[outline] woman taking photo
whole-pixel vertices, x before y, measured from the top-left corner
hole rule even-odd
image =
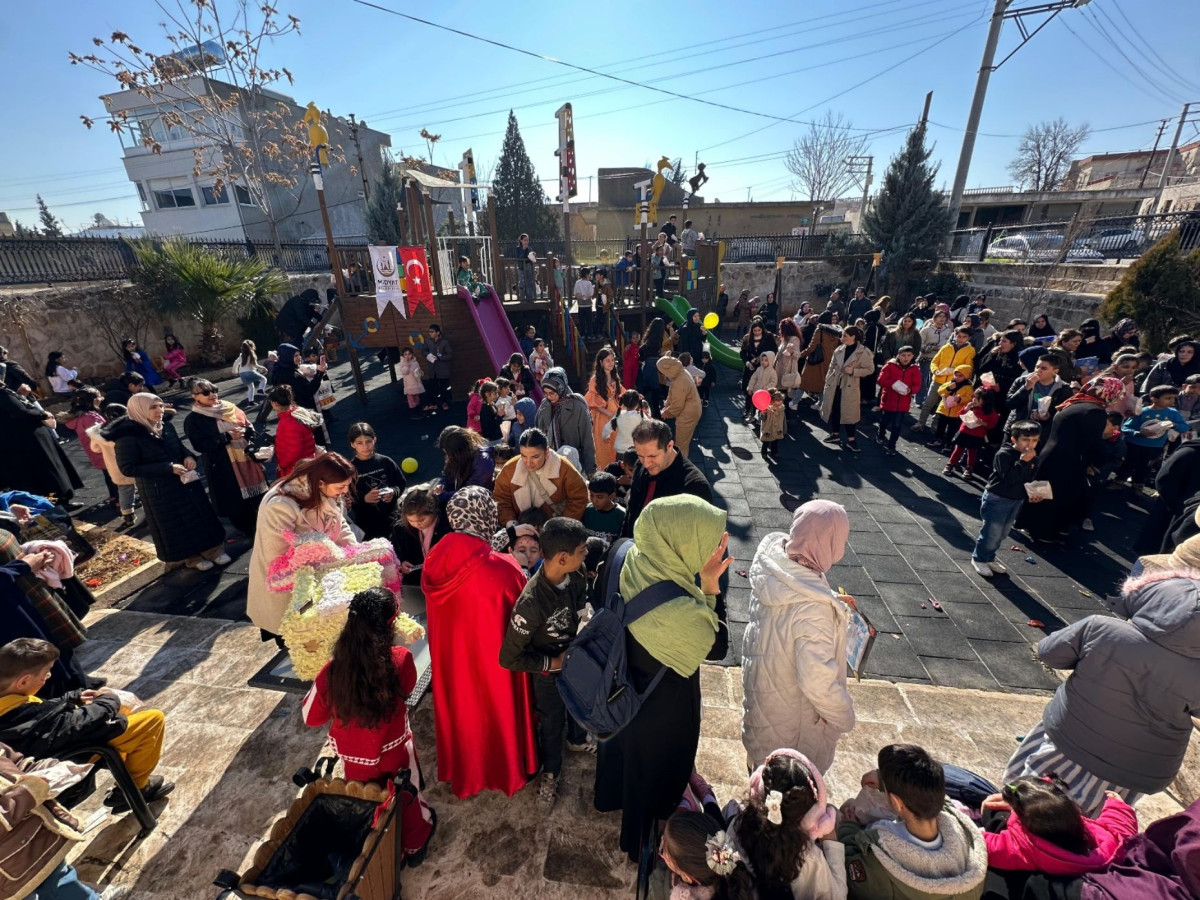
[[[127,405],[128,414],[105,425],[99,433],[113,444],[118,467],[123,474],[135,479],[158,559],[166,563],[185,564],[189,567],[204,571],[231,561],[223,549],[225,532],[200,482],[195,458],[185,450],[173,427],[164,421],[164,403],[156,394],[145,392],[132,395]]]
[[[614,428],[607,439],[603,436],[604,427],[611,422],[619,410],[619,400],[624,391],[616,367],[617,359],[613,350],[606,346],[596,353],[593,375],[590,379],[585,399],[591,415],[595,456],[595,468],[600,471],[616,460],[615,445],[616,433]]]
[[[457,490],[470,485],[477,485],[490,492],[495,471],[495,464],[490,446],[480,434],[460,426],[446,426],[439,435],[436,446],[444,453],[444,467],[440,480],[434,489],[438,494],[443,507]]]
[[[508,460],[497,475],[493,493],[501,526],[515,523],[522,512],[532,508],[539,509],[549,517],[561,516],[581,520],[588,503],[588,485],[580,473],[565,459],[549,447],[546,435],[538,428],[525,429],[521,436],[518,456]]]
[[[391,537],[391,541],[399,562],[404,584],[420,585],[421,570],[430,551],[451,530],[444,508],[438,501],[438,496],[433,487],[426,483],[412,487],[405,491],[399,502],[399,510]]]
[[[230,401],[220,399],[216,387],[207,379],[195,379],[191,385],[192,411],[184,423],[185,433],[193,448],[201,454],[209,492],[219,514],[228,518],[239,532],[253,538],[261,498],[268,490],[267,478],[262,466],[251,453],[255,432],[243,411]]]
[[[849,532],[849,519],[843,506],[826,500],[812,500],[797,508],[789,534],[775,532],[763,537],[748,573],[751,589],[749,619],[743,644],[743,705],[742,738],[751,766],[757,766],[776,748],[793,748],[808,757],[823,774],[831,767],[839,737],[853,730],[855,719],[853,701],[847,686],[847,645],[848,605],[836,597],[825,574],[843,557]]]
[[[692,774],[699,740],[701,712],[699,666],[707,658],[722,658],[727,648],[728,629],[722,620],[719,580],[732,561],[726,557],[725,513],[698,497],[681,495],[655,499],[639,514],[619,578],[621,595],[631,598],[652,585],[665,581],[675,584],[679,595],[630,623],[626,633],[629,686],[642,693],[663,669],[662,677],[631,721],[610,740],[600,744],[596,776],[595,808],[602,812],[622,810],[620,848],[636,864],[643,849],[655,840],[653,821],[670,817]]]
[[[871,353],[860,341],[863,332],[856,326],[849,326],[842,331],[842,343],[832,355],[823,392],[821,413],[831,433],[823,440],[829,443],[840,443],[843,448],[855,453],[861,452],[857,445],[856,428],[861,416],[860,399],[860,384],[865,377],[874,373],[875,368]]]
[[[325,452],[296,466],[289,476],[270,488],[261,504],[250,564],[247,594],[247,615],[262,632],[264,641],[279,635],[281,620],[288,603],[288,594],[268,590],[267,577],[270,564],[289,549],[289,537],[312,532],[322,532],[340,547],[358,543],[345,515],[344,498],[352,489],[356,473],[352,464],[338,453]]]

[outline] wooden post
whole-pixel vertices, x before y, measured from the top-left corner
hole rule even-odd
[[[334,242],[323,187],[323,178],[319,163],[315,163],[312,171],[327,243],[327,251],[332,267],[336,294],[335,301],[339,306],[339,310],[343,332],[347,337],[347,346],[354,378],[357,397],[361,403],[366,404],[366,393],[361,368],[361,364],[355,347],[349,339],[349,334],[344,315],[344,300],[346,292],[342,274],[341,261]]]
[[[502,248],[499,246],[494,197],[489,194],[487,205],[487,212],[489,232],[492,244],[492,255],[494,287],[498,296],[502,298],[507,294],[506,275],[503,261],[505,257]]]
[[[427,243],[430,249],[431,265],[434,287],[439,297],[443,296],[443,287],[439,262],[431,195],[427,192],[421,191],[421,198],[427,230]]]

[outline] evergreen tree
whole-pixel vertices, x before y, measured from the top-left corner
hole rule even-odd
[[[36,227],[25,226],[20,220],[15,220],[13,224],[14,226],[14,237],[21,238],[37,237],[39,233]]]
[[[1137,323],[1145,342],[1151,350],[1164,350],[1169,337],[1179,333],[1193,333],[1200,323],[1200,247],[1186,254],[1181,250],[1180,231],[1176,229],[1158,242],[1127,269],[1121,281],[1108,295],[1097,311],[1104,320],[1113,322],[1126,317],[1133,318]]]
[[[39,215],[39,219],[42,225],[42,233],[47,237],[63,237],[63,232],[59,222],[50,212],[39,193],[36,198]]]
[[[382,175],[373,185],[367,207],[367,218],[368,238],[373,243],[382,243],[390,245],[399,245],[403,243],[397,209],[403,205],[403,185],[402,180],[395,170],[394,164],[387,160],[384,165]]]
[[[492,188],[493,199],[495,204],[498,239],[505,245],[515,242],[521,233],[528,233],[534,238],[558,238],[560,234],[560,217],[548,201],[547,195],[537,177],[520,134],[516,117],[510,109],[506,133]]]
[[[910,132],[903,150],[891,160],[884,176],[877,199],[863,218],[862,227],[877,249],[884,252],[886,266],[905,284],[912,263],[919,259],[935,262],[942,248],[949,229],[948,213],[940,193],[933,188],[939,166],[930,163],[931,150],[925,146],[925,127],[920,125]]]

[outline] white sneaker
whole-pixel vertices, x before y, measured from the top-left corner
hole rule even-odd
[[[1086,518],[1082,521],[1081,526],[1082,530],[1086,532],[1092,532],[1095,530],[1093,522],[1090,518]]]
[[[583,743],[576,744],[568,741],[566,745],[568,750],[572,752],[579,752],[597,755],[597,745],[595,737],[589,733]]]
[[[1007,573],[1007,569],[1003,564],[993,561],[986,564],[990,569],[992,573],[1002,575]]]
[[[205,559],[196,560],[187,562],[187,567],[200,571],[206,571],[211,570],[214,566],[214,562]]]
[[[230,564],[232,561],[231,557],[226,553],[223,552],[212,561],[217,565],[223,566]]]
[[[972,560],[971,563],[975,571],[982,577],[989,578],[993,575],[993,571],[988,564]]]

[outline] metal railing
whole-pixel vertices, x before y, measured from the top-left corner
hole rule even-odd
[[[130,242],[120,238],[40,237],[33,238],[0,237],[0,284],[8,285],[118,280],[127,278],[138,264]],[[220,255],[242,259],[257,257],[265,263],[287,272],[318,272],[331,270],[325,242],[284,242],[278,250],[273,244],[234,240],[228,241],[195,240],[191,242]],[[338,240],[338,248],[344,265],[356,260],[369,269],[365,239]]]
[[[958,261],[1055,264],[1060,263],[1101,264],[1135,260],[1162,238],[1178,227],[1181,232],[1181,244],[1184,251],[1200,247],[1200,211],[1139,215],[1134,214],[1099,218],[1076,217],[1068,221],[988,226],[957,230],[951,233],[951,248],[946,259]]]

